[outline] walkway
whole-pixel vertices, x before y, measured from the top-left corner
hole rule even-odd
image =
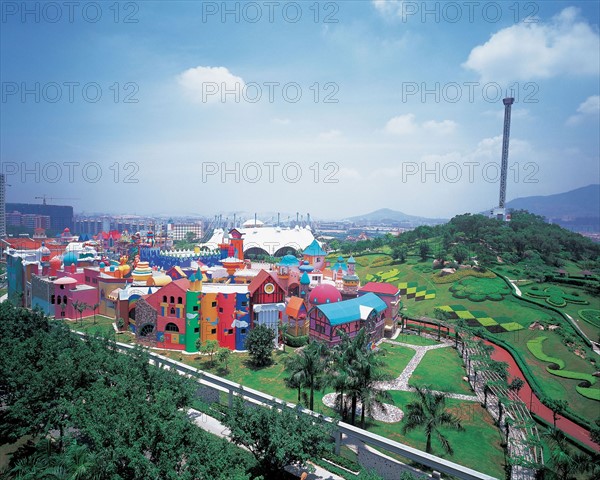
[[[188,416],[196,425],[209,432],[219,437],[229,440],[229,430],[224,425],[214,418],[194,409],[188,409]],[[314,473],[309,473],[307,479],[310,480],[344,480],[343,478],[335,474],[329,472],[317,465],[311,464],[314,469]],[[300,476],[304,470],[290,466],[285,469],[292,474]]]
[[[415,354],[403,371],[396,379],[386,382],[378,382],[376,387],[387,390],[410,391],[415,391],[414,387],[409,386],[409,380],[420,363],[429,350],[451,347],[452,343],[443,343],[435,345],[425,346],[418,346],[386,339],[383,341],[391,344],[406,347],[415,350]],[[479,402],[477,395],[469,395],[432,391],[434,393],[443,393],[449,398],[461,400]]]
[[[553,423],[553,413],[549,408],[542,404],[536,395],[534,395],[529,384],[513,358],[508,351],[492,343],[485,341],[485,343],[495,348],[491,356],[495,360],[508,363],[508,368],[509,378],[519,377],[524,381],[524,385],[518,393],[519,398],[528,406],[531,412],[538,415],[551,424]],[[581,442],[600,452],[600,445],[594,443],[590,438],[589,432],[584,428],[559,414],[557,420],[557,427],[561,430],[575,438]]]

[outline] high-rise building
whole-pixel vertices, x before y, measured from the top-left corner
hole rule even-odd
[[[6,203],[6,210],[11,211],[17,211],[23,214],[32,214],[50,216],[50,229],[57,233],[62,232],[66,227],[73,231],[73,207],[71,206],[48,205],[40,204],[12,203]]]

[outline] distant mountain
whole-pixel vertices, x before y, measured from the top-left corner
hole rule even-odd
[[[445,219],[438,219],[409,215],[402,212],[384,208],[370,213],[358,216],[351,217],[344,219],[354,223],[367,224],[404,224],[408,226],[429,225],[440,224],[448,221]]]
[[[545,217],[549,220],[571,220],[577,218],[596,218],[600,217],[600,184],[595,184],[562,193],[544,196],[534,196],[518,198],[510,201],[506,204],[507,208],[518,210],[522,209]]]

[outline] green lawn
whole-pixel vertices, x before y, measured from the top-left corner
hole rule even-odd
[[[395,340],[395,341],[412,345],[419,346],[427,346],[436,345],[440,343],[435,340],[431,339],[427,337],[411,334],[401,333]]]
[[[462,379],[466,374],[461,358],[453,348],[448,347],[429,351],[424,357],[409,380],[409,385],[414,386],[427,384],[433,389],[445,392],[469,395],[474,395],[468,383]]]
[[[454,456],[446,455],[439,445],[433,440],[433,454],[499,478],[504,478],[504,455],[501,445],[501,434],[494,424],[493,420],[487,411],[478,403],[447,399],[447,405],[451,411],[461,419],[465,432],[444,431],[454,450]],[[368,427],[369,431],[423,450],[425,449],[426,442],[424,432],[415,430],[403,436],[401,429],[402,421],[398,424],[387,424],[382,422],[372,421]],[[395,405],[402,409],[415,398],[415,393],[394,391],[391,394]]]
[[[114,329],[113,324],[116,320],[100,315],[96,315],[96,319],[92,316],[88,317],[84,317],[82,321],[78,320],[65,320],[57,319],[58,322],[62,322],[71,329],[92,334],[106,335],[104,334],[115,335],[116,341],[123,343],[134,343],[135,338],[133,334],[129,332],[123,332],[117,333]]]
[[[397,378],[402,372],[413,357],[416,351],[410,348],[392,344],[382,343],[381,347],[386,353],[383,359],[386,365],[383,370],[392,379]]]
[[[449,400],[449,404],[464,420],[468,432],[462,435],[452,432],[449,436],[456,451],[453,457],[444,457],[456,462],[493,475],[500,478],[504,459],[500,443],[500,435],[486,411],[473,402],[464,402]],[[283,379],[286,375],[284,368],[284,359],[294,352],[289,346],[285,353],[278,351],[274,356],[275,364],[262,369],[253,369],[248,366],[248,355],[244,353],[234,353],[229,364],[229,371],[225,372],[218,368],[210,366],[207,357],[184,355],[178,352],[158,352],[164,355],[221,376],[233,381],[293,403],[297,402],[297,392],[285,387]],[[371,421],[368,426],[368,430],[421,449],[425,449],[425,442],[422,434],[414,432],[404,436],[401,432],[401,423],[393,424]],[[415,353],[411,348],[383,344],[382,348],[387,352],[383,360],[388,364],[385,371],[396,378]],[[322,404],[322,396],[333,391],[330,389],[315,393],[315,411],[330,416],[335,416],[336,412]],[[391,391],[390,393],[399,409],[414,398],[414,393]],[[442,452],[435,450],[436,456]]]

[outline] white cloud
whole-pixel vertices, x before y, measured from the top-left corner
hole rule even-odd
[[[245,87],[245,82],[241,77],[233,75],[226,67],[209,67],[200,66],[186,70],[177,76],[177,81],[184,91],[193,101],[201,103],[214,103],[239,102],[243,100],[243,90]],[[234,94],[229,92],[236,92],[237,98]]]
[[[272,122],[279,125],[289,125],[291,122],[291,120],[287,118],[276,118],[272,119]]]
[[[426,131],[430,133],[445,135],[454,132],[459,124],[451,120],[444,120],[440,121],[430,120],[423,122],[420,126],[415,120],[415,115],[411,113],[391,118],[386,124],[384,131],[387,133],[395,135],[411,135],[421,131]]]
[[[599,34],[587,22],[578,20],[578,9],[569,6],[547,23],[522,23],[497,31],[485,44],[474,47],[463,66],[478,73],[483,81],[493,81],[505,84],[512,81],[549,78],[560,75],[598,75],[600,71],[600,58],[598,54],[600,43]]]
[[[385,15],[401,15],[403,6],[403,0],[372,0],[372,2],[377,11]]]
[[[342,132],[340,130],[334,129],[329,131],[320,133],[318,136],[319,139],[326,140],[331,140],[339,138],[342,136]]]
[[[579,106],[575,115],[570,116],[567,120],[567,125],[576,125],[582,122],[585,118],[590,116],[594,116],[598,117],[600,114],[600,95],[589,96],[584,102],[582,102]]]
[[[456,122],[449,120],[444,120],[440,122],[437,122],[433,120],[430,120],[423,123],[423,128],[429,131],[440,134],[448,134],[454,132],[457,126]]]
[[[384,130],[388,133],[396,135],[407,135],[416,132],[418,127],[414,121],[415,115],[413,114],[406,114],[391,118],[387,123]]]

